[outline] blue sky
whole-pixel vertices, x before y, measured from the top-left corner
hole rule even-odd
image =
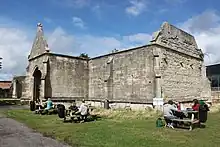
[[[220,53],[217,52],[220,47],[219,37],[220,39],[220,11],[219,9],[220,1],[216,0],[203,1],[199,0],[123,0],[121,1],[113,0],[47,0],[43,1],[35,0],[0,0],[0,56],[3,56],[3,68],[0,72],[0,79],[9,79],[14,75],[19,75],[24,73],[27,65],[27,56],[30,51],[36,31],[36,25],[39,21],[43,24],[45,33],[50,49],[55,52],[72,55],[78,55],[82,52],[85,52],[92,56],[108,53],[114,48],[121,49],[130,48],[136,46],[147,44],[150,39],[153,32],[157,31],[163,22],[166,21],[181,28],[195,36],[200,48],[210,56],[206,58],[206,64],[212,64],[220,61]]]
[[[150,33],[158,29],[158,28],[164,20],[174,24],[185,21],[189,18],[193,16],[201,13],[206,10],[218,10],[218,6],[220,5],[220,1],[215,0],[205,1],[204,0],[201,4],[201,0],[133,0],[124,0],[120,1],[116,0],[50,0],[41,1],[37,0],[22,0],[18,1],[12,0],[1,0],[0,10],[0,14],[4,16],[12,19],[16,21],[21,22],[28,26],[33,27],[35,26],[37,22],[42,22],[47,30],[54,30],[57,26],[61,26],[66,29],[70,32],[76,34],[89,33],[96,35],[108,35],[121,34],[126,35],[139,32],[146,32]],[[83,20],[88,29],[84,30],[74,27],[72,18],[75,16]],[[131,8],[130,11],[126,11],[126,9],[133,6],[135,7],[135,3],[137,4],[136,8],[133,12]]]

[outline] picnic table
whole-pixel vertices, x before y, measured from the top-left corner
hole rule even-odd
[[[188,123],[190,127],[189,128],[190,132],[193,128],[194,126],[194,124],[198,124],[199,122],[198,115],[198,111],[185,110],[179,111],[177,112],[181,112],[184,113],[186,117],[185,117],[182,119],[179,118],[171,119],[172,122],[179,122]],[[195,115],[197,115],[196,119],[195,116]]]
[[[77,122],[81,120],[82,120],[82,116],[79,112],[78,114],[78,111],[74,111],[74,110],[67,108],[69,109],[65,109],[65,115],[63,119],[65,120],[63,121],[70,120],[73,122]],[[90,113],[94,108],[90,106],[88,108],[88,112],[87,116],[91,116],[90,115],[89,111]]]
[[[70,109],[65,109],[65,114],[64,121],[69,120],[76,122],[80,120],[81,115],[79,113],[75,113],[78,112]]]

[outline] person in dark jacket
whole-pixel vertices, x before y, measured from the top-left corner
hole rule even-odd
[[[209,108],[207,104],[203,101],[201,101],[203,100],[199,101],[200,105],[199,110],[199,119],[200,123],[205,123],[207,121]]]
[[[207,104],[202,100],[199,101],[200,109],[203,109],[205,111],[209,111],[209,108]]]
[[[75,112],[79,111],[78,110],[78,107],[76,105],[75,101],[74,101],[69,108],[71,110]]]

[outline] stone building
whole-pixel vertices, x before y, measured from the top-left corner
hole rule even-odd
[[[84,99],[94,105],[101,105],[104,100],[108,99],[112,107],[138,106],[143,107],[153,103],[153,98],[158,98],[171,99],[179,101],[191,101],[195,98],[204,99],[209,99],[211,94],[210,83],[206,76],[205,67],[203,64],[203,55],[202,50],[198,48],[197,44],[193,36],[165,22],[158,31],[154,33],[153,37],[149,44],[131,49],[120,51],[88,59],[79,57],[57,54],[51,52],[45,39],[43,33],[43,26],[38,24],[37,29],[37,33],[28,59],[29,63],[25,77],[22,82],[23,88],[21,96],[24,99],[31,99],[36,100],[50,97],[54,100],[60,101],[79,100]],[[19,86],[14,86],[15,90]]]
[[[215,102],[219,103],[220,101],[220,65],[219,63],[217,64],[209,65],[205,68],[207,68],[206,72],[207,76],[209,79],[211,83],[211,100],[214,104]]]
[[[0,98],[11,98],[12,94],[11,90],[12,90],[11,86],[12,84],[11,83],[13,82],[9,81],[0,81]]]
[[[12,81],[13,85],[12,83],[12,98],[21,98],[26,95],[24,95],[27,89],[28,88],[24,87],[28,85],[24,83],[26,82],[25,80],[26,76],[16,76],[18,77],[14,77]]]

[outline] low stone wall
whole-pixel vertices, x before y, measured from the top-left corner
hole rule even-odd
[[[139,104],[125,103],[119,102],[121,103],[114,103],[116,102],[112,103],[110,101],[109,106],[109,108],[112,109],[124,109],[139,110],[144,110],[153,109],[153,105],[151,104]],[[104,108],[104,102],[100,101],[85,101],[86,104],[91,106],[94,107],[100,108]],[[67,109],[71,104],[71,102],[57,101],[53,103],[56,104],[63,104]],[[76,105],[79,106],[81,103],[81,101],[76,101]]]
[[[151,108],[152,110],[153,106],[152,104],[135,104],[131,103],[119,102],[118,103],[114,102],[110,102],[109,104],[109,108],[112,109],[124,109],[139,110],[145,110]],[[87,101],[86,101],[87,104],[91,105],[91,106],[104,108],[104,102]]]
[[[153,104],[134,103],[118,102],[111,102],[110,100],[109,105],[109,109],[123,109],[138,110],[136,111],[141,110],[158,109],[158,107],[154,107]],[[90,106],[100,108],[104,108],[105,106],[105,102],[103,101],[95,101],[85,100],[85,103]],[[65,101],[61,100],[59,101],[57,100],[52,102],[55,104],[62,104],[67,108],[71,105],[72,101]],[[193,104],[193,102],[192,101],[188,101],[186,102],[181,102],[181,107],[185,109],[186,108],[191,108]],[[21,98],[21,103],[29,104],[30,102],[30,100],[22,100]],[[81,102],[76,100],[76,105],[79,106],[80,106]],[[209,106],[213,105],[211,101],[206,101]]]

